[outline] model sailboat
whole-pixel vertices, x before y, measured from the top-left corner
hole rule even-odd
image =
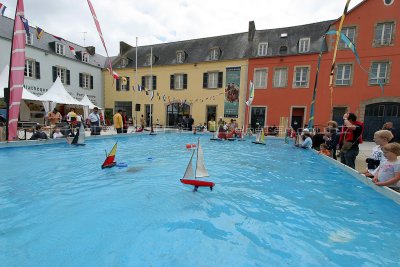
[[[81,124],[76,135],[73,137],[68,137],[66,138],[68,143],[72,145],[81,146],[85,145],[85,130],[82,122]]]
[[[215,184],[213,182],[197,180],[197,178],[201,178],[209,176],[208,172],[204,165],[204,162],[203,151],[198,138],[197,151],[196,164],[196,168],[193,172],[193,169],[192,162],[194,154],[197,150],[193,151],[193,152],[183,177],[183,178],[179,180],[184,184],[193,185],[194,187],[194,192],[197,191],[198,187],[209,187],[211,191],[212,190]]]
[[[218,138],[219,132],[219,126],[217,126],[217,130],[213,133],[212,139],[211,137],[210,140],[218,141],[222,141],[222,139]]]
[[[263,128],[257,135],[256,138],[256,140],[251,143],[253,143],[257,144],[266,145],[265,142],[265,136]]]
[[[106,168],[110,168],[116,166],[117,163],[114,161],[115,159],[117,148],[117,142],[113,147],[109,154],[107,156],[104,162],[101,167],[102,167],[102,169]]]
[[[239,139],[237,140],[240,141],[245,141],[244,136],[245,135],[244,128],[244,123],[241,130],[241,135]]]

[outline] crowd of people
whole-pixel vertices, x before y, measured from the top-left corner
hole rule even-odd
[[[363,143],[362,136],[365,125],[357,120],[357,116],[353,113],[346,113],[343,117],[343,126],[339,127],[336,121],[329,121],[324,132],[317,132],[312,135],[306,127],[299,136],[304,142],[296,142],[296,146],[304,148],[313,148],[320,151],[318,153],[340,160],[340,162],[355,170],[356,159],[359,154],[359,144]],[[367,168],[363,174],[371,179],[376,185],[383,186],[388,186],[398,190],[400,189],[400,162],[397,158],[400,154],[400,146],[396,130],[393,126],[393,122],[388,122],[383,125],[382,129],[375,132],[374,137],[375,145],[371,152],[371,156],[366,159]]]

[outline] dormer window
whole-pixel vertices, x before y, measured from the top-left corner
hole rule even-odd
[[[305,53],[310,51],[310,38],[301,38],[299,41],[299,53]]]
[[[128,59],[124,58],[122,58],[120,62],[120,66],[121,68],[125,68],[128,64]]]
[[[258,56],[265,56],[267,55],[268,47],[268,43],[266,42],[262,43],[259,43],[258,48]]]
[[[151,65],[155,63],[155,58],[154,54],[152,57],[151,54],[147,54],[149,55],[146,55],[146,65]]]
[[[31,33],[27,34],[26,35],[26,45],[32,45],[33,39],[33,34],[29,34]]]
[[[88,63],[89,61],[89,54],[85,52],[82,54],[82,62],[84,62]]]
[[[56,43],[55,46],[55,50],[56,54],[63,55],[65,55],[65,47],[64,45],[60,43]]]
[[[179,63],[183,63],[185,59],[185,52],[183,51],[177,51],[176,54],[176,62]]]
[[[210,60],[218,60],[220,55],[220,49],[218,47],[210,49],[210,55],[209,53]]]
[[[279,53],[280,55],[284,55],[287,54],[288,49],[287,46],[281,46],[279,49]]]

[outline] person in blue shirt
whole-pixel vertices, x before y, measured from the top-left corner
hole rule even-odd
[[[303,143],[301,144],[296,144],[295,146],[303,148],[312,148],[312,143],[311,134],[307,131],[303,131],[302,137],[303,139]]]

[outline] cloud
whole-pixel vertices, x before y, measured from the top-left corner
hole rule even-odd
[[[169,42],[244,32],[248,31],[248,22],[254,20],[257,29],[268,29],[298,25],[339,18],[343,11],[345,1],[332,1],[310,0],[303,1],[293,0],[268,1],[262,0],[243,1],[235,0],[170,0],[166,1],[156,0],[139,1],[135,0],[91,0],[100,23],[110,56],[118,54],[120,40],[135,46],[135,39],[139,36],[139,45],[146,45],[156,43]],[[38,26],[51,33],[83,46],[83,32],[87,32],[86,37],[86,45],[94,45],[98,53],[105,55],[103,48],[86,1],[82,0],[37,0],[33,1],[25,1],[25,12],[31,26]],[[9,17],[14,17],[16,0],[2,0],[8,8],[5,15]],[[352,0],[351,8],[362,1],[363,0]]]

